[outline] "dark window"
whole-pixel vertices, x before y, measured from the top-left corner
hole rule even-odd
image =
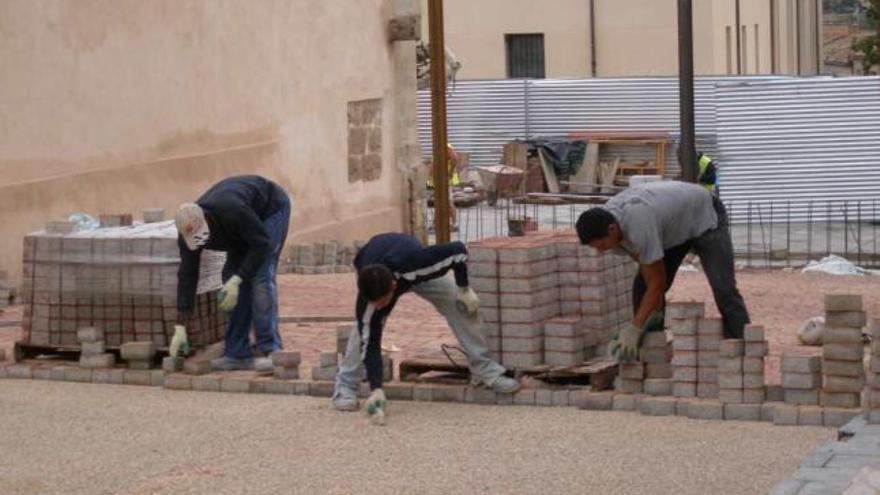
[[[505,34],[506,47],[507,73],[508,78],[545,78],[544,55],[544,45],[543,34]]]

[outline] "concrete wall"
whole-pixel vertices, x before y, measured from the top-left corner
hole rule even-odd
[[[546,77],[591,77],[590,4],[594,5],[595,30],[596,76],[677,75],[677,0],[592,0],[541,2],[523,0],[444,0],[446,42],[463,65],[457,76],[463,79],[498,79],[506,77],[504,35],[514,33],[545,33]],[[737,74],[737,53],[740,58],[740,74],[771,74],[771,3],[776,2],[777,73],[795,73],[796,69],[794,46],[796,31],[794,3],[801,2],[801,65],[803,74],[816,74],[816,8],[819,0],[740,0],[739,51],[737,52],[736,0],[699,0],[693,2],[694,62],[696,74]],[[427,33],[427,18],[422,32]]]
[[[401,228],[404,220],[401,172],[394,153],[398,118],[414,119],[415,108],[395,108],[394,56],[385,29],[393,9],[391,0],[347,2],[268,0],[245,2],[234,0],[6,0],[0,3],[0,170],[0,267],[19,280],[22,235],[73,212],[138,212],[145,207],[164,207],[171,215],[180,202],[192,200],[215,181],[232,174],[257,173],[282,183],[294,198],[291,236],[287,242],[363,238],[379,231]],[[348,101],[382,99],[382,168],[376,179],[350,181],[347,159]]]

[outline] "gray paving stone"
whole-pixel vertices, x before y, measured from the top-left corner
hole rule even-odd
[[[299,370],[297,367],[287,368],[279,366],[274,367],[273,376],[279,380],[296,380],[300,378]]]
[[[823,422],[825,426],[837,427],[841,427],[855,417],[860,413],[860,409],[829,407],[825,407],[824,411]]]
[[[774,412],[773,421],[775,425],[798,425],[798,407],[795,405],[785,404],[783,405],[776,405]]]
[[[413,394],[414,388],[412,384],[398,383],[387,383],[382,386],[388,400],[413,400]]]
[[[326,397],[328,398],[332,396],[334,389],[334,382],[309,382],[309,395],[316,397]]]
[[[556,407],[568,407],[570,404],[570,390],[564,389],[566,390],[553,390],[552,405]]]
[[[221,380],[219,377],[197,376],[193,376],[191,383],[192,390],[203,391],[212,391],[217,392],[221,391]]]
[[[153,370],[150,372],[151,380],[151,386],[163,387],[164,383],[166,372],[162,370]]]
[[[51,368],[47,367],[33,367],[32,370],[32,379],[39,380],[51,380]]]
[[[761,421],[761,404],[740,404],[730,403],[724,405],[724,420],[751,421]]]
[[[183,368],[185,373],[193,375],[202,375],[210,373],[212,370],[210,361],[204,360],[186,359],[188,360],[184,360]]]
[[[635,411],[635,396],[631,394],[614,394],[612,401],[612,410],[617,411]]]
[[[430,385],[426,384],[415,384],[412,389],[412,400],[416,401],[425,402],[429,402],[432,400],[433,392],[434,388]]]
[[[816,406],[800,406],[798,412],[798,424],[808,426],[823,426],[824,419],[823,416],[823,408]]]
[[[277,351],[270,354],[273,364],[278,367],[289,368],[297,368],[301,363],[301,356],[300,352],[288,351]],[[335,365],[334,361],[333,365]]]
[[[658,396],[667,396],[672,395],[673,387],[673,381],[670,379],[658,379],[650,378],[645,380],[644,381],[644,392],[649,395]]]
[[[613,392],[587,392],[582,395],[582,401],[579,405],[582,409],[591,410],[611,410],[613,402],[614,394]]]
[[[289,381],[276,381],[278,380],[265,383],[264,388],[264,392],[268,394],[287,395],[292,395],[294,391],[294,384]]]
[[[536,389],[520,389],[513,397],[513,403],[516,405],[521,405],[534,406],[536,402]]]
[[[553,394],[551,389],[541,388],[535,389],[535,405],[540,406],[552,406],[553,402]]]
[[[193,377],[188,375],[183,374],[173,373],[165,377],[163,387],[167,389],[180,390],[192,390]]]
[[[465,402],[476,404],[491,405],[497,403],[497,393],[493,390],[482,387],[467,387],[465,391]]]
[[[769,493],[769,495],[797,495],[799,491],[806,483],[802,480],[786,479],[775,486]]]
[[[6,367],[7,373],[8,378],[15,379],[32,379],[32,369],[30,365],[22,363],[23,364],[16,364],[10,365]]]
[[[65,381],[87,383],[92,382],[92,369],[68,368],[65,371]]]
[[[431,400],[437,402],[464,402],[465,398],[466,387],[462,385],[436,385],[432,387],[431,396]]]
[[[656,416],[662,416],[675,415],[678,401],[677,399],[670,397],[649,397],[642,399],[639,405],[639,410],[643,415]]]
[[[785,403],[779,402],[766,402],[761,405],[761,421],[768,422],[773,422],[774,420],[776,407]]]
[[[220,389],[222,392],[237,393],[250,393],[250,380],[243,378],[223,378],[219,381],[221,385]]]
[[[720,420],[724,418],[724,408],[722,402],[707,400],[697,400],[690,402],[688,408],[688,417],[692,419],[703,419]]]
[[[690,404],[694,399],[684,398],[678,398],[676,405],[676,416],[680,416],[687,417],[689,412],[689,408]]]

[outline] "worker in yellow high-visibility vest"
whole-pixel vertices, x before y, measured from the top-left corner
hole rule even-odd
[[[447,144],[447,165],[448,173],[449,195],[449,220],[454,232],[456,228],[456,210],[454,205],[452,188],[460,185],[460,178],[458,173],[459,157],[457,153],[451,144]],[[427,185],[429,188],[433,188],[433,172],[428,174]]]
[[[714,195],[718,197],[717,170],[717,163],[710,157],[702,153],[697,153],[699,172],[697,182]]]

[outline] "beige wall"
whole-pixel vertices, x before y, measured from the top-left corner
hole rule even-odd
[[[545,75],[551,78],[582,77],[589,72],[590,64],[589,37],[589,0],[554,0],[548,3],[530,0],[444,0],[445,42],[463,65],[456,77],[464,79],[490,79],[506,77],[505,34],[544,33]],[[421,0],[423,16],[422,38],[428,39],[427,0]]]
[[[291,237],[287,242],[360,238],[402,226],[401,174],[395,159],[396,119],[415,109],[396,109],[392,47],[386,38],[386,24],[392,13],[391,0],[347,2],[270,0],[247,2],[234,0],[6,0],[0,3],[0,58],[3,62],[0,89],[0,214],[4,234],[0,243],[0,267],[18,279],[22,235],[78,210],[94,214],[129,211],[138,214],[143,207],[163,206],[171,214],[180,202],[194,199],[212,183],[231,174],[258,173],[280,182],[294,197]],[[349,183],[347,165],[347,101],[383,98],[382,174],[377,181]]]
[[[457,76],[462,79],[506,78],[504,36],[508,33],[545,33],[546,77],[591,77],[590,63],[589,0],[542,2],[523,0],[444,0],[446,42],[463,65]],[[677,0],[593,0],[595,21],[595,44],[597,76],[619,76],[672,75],[678,74]],[[693,4],[694,66],[697,74],[728,74],[728,56],[731,74],[737,74],[736,15],[735,0],[695,0]],[[795,1],[801,2],[801,65],[803,74],[816,73],[816,6],[819,0],[771,0],[777,3],[777,73],[794,73],[796,69],[794,50],[796,29],[793,6]],[[771,46],[770,0],[740,0],[740,70],[742,74],[770,74],[772,69]],[[727,31],[730,27],[730,45],[728,50]],[[427,33],[427,19],[422,32]]]

